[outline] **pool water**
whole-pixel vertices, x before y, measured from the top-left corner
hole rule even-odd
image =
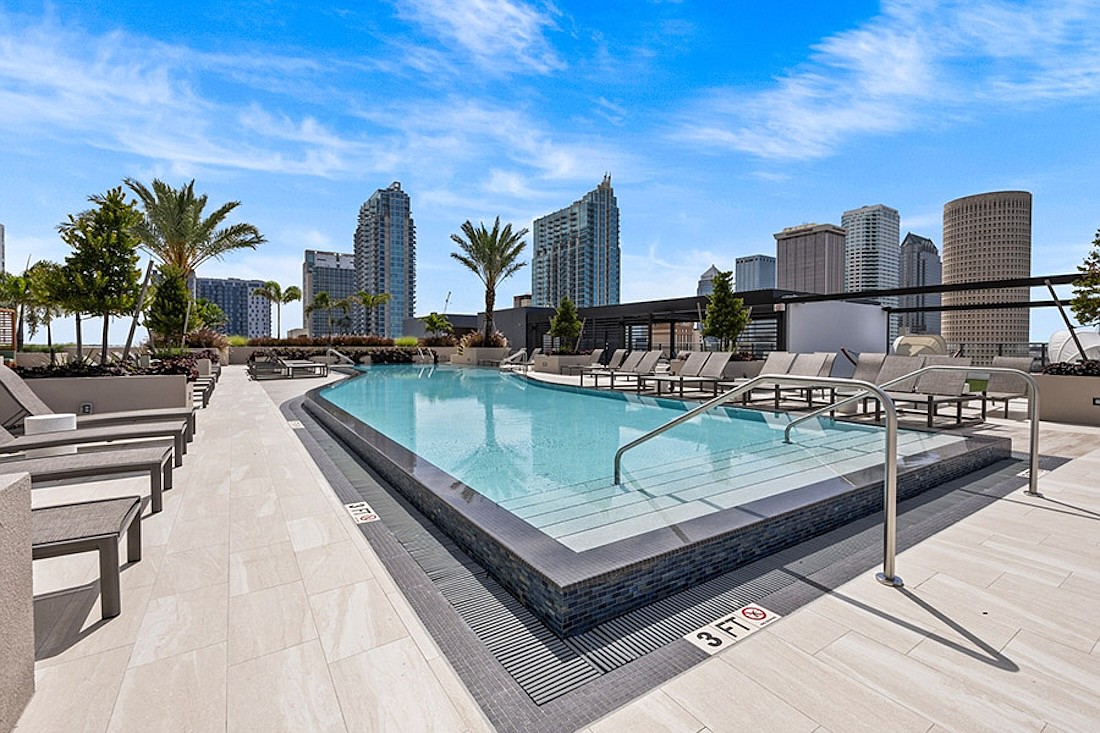
[[[882,465],[882,428],[823,420],[798,427],[794,446],[781,442],[788,415],[724,407],[675,428],[624,455],[622,486],[612,484],[613,458],[618,447],[673,419],[686,409],[683,402],[549,384],[490,369],[378,365],[359,376],[324,389],[320,396],[574,551],[579,552],[714,513],[816,482]],[[900,430],[899,454],[924,455],[962,440],[958,437]]]

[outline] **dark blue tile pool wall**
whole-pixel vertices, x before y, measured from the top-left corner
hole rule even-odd
[[[882,509],[882,468],[869,469],[795,490],[577,554],[322,398],[313,391],[306,398],[307,409],[484,567],[506,588],[560,635],[581,633],[604,621]],[[917,456],[899,464],[898,493],[899,501],[1010,456],[1009,439],[968,439],[965,446],[939,453],[934,461]]]

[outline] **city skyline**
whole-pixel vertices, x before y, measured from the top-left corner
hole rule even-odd
[[[56,225],[127,176],[179,185],[192,179],[213,204],[239,199],[235,219],[254,223],[269,241],[257,249],[201,266],[198,276],[299,282],[303,250],[347,251],[359,206],[380,184],[399,179],[411,194],[417,229],[417,311],[477,312],[484,298],[479,282],[448,256],[463,220],[492,222],[495,215],[521,229],[585,191],[607,171],[613,175],[621,214],[621,302],[690,295],[706,267],[733,270],[736,257],[773,252],[772,234],[807,221],[837,224],[843,211],[879,201],[900,211],[902,229],[942,242],[943,205],[950,200],[987,191],[1026,190],[1034,194],[1031,271],[1036,275],[1073,272],[1086,255],[1097,227],[1100,146],[1092,127],[1100,94],[1100,10],[1095,3],[960,2],[808,4],[792,15],[763,5],[728,10],[681,3],[638,3],[630,14],[572,1],[554,5],[502,0],[470,5],[421,0],[334,11],[318,6],[199,2],[184,16],[130,0],[99,6],[63,0],[48,5],[20,0],[0,8],[0,104],[19,113],[4,115],[0,220],[6,227],[8,268],[20,272],[29,258],[64,259]],[[1033,316],[1030,336],[1043,340],[1061,324],[1053,308]],[[498,289],[501,301],[528,290],[529,271],[521,271]],[[300,302],[283,311],[284,329],[301,324]],[[56,338],[71,340],[71,319],[60,319]],[[481,43],[488,32],[501,42]]]

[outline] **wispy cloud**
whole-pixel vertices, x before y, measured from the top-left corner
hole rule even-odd
[[[1093,97],[1100,93],[1100,5],[1094,0],[1021,3],[999,0],[981,2],[918,0],[887,0],[880,14],[854,29],[830,36],[817,45],[808,61],[777,80],[771,88],[761,92],[730,88],[714,89],[689,111],[675,136],[704,146],[741,151],[769,159],[813,159],[829,156],[853,139],[866,134],[889,134],[924,125],[943,116],[1054,99]]]
[[[556,29],[555,17],[560,13],[550,4],[541,9],[520,0],[467,0],[461,3],[450,0],[408,0],[397,5],[399,13],[416,23],[427,32],[464,55],[479,67],[496,72],[531,71],[544,74],[564,68],[565,64],[546,36],[546,31]]]

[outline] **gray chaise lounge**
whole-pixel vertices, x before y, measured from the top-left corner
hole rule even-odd
[[[101,611],[104,619],[118,616],[121,610],[118,544],[123,534],[127,534],[127,562],[141,561],[141,498],[132,496],[32,509],[31,516],[32,538],[32,559],[42,559],[98,550],[100,571]]]
[[[0,474],[29,472],[33,486],[42,482],[81,478],[87,478],[149,471],[150,477],[151,513],[161,512],[163,504],[163,491],[173,487],[173,449],[171,445],[161,444],[148,447],[136,447],[35,458],[0,461]]]
[[[186,448],[186,423],[182,420],[178,422],[150,423],[84,428],[17,437],[0,427],[0,454],[22,452],[29,449],[66,446],[90,443],[100,443],[155,438],[172,438],[174,442],[174,466],[181,466]]]

